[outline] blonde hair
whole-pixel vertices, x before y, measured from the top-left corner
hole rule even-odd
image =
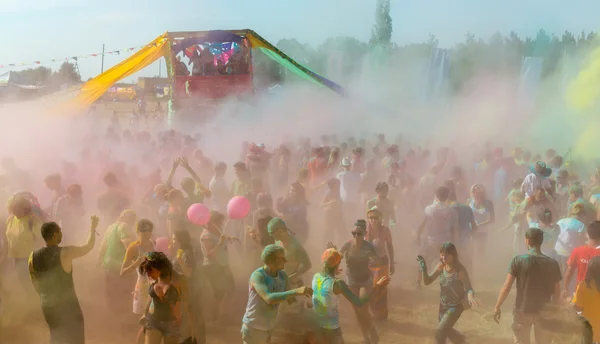
[[[134,210],[130,209],[125,209],[127,210],[122,211],[119,216],[116,222],[126,222],[125,220],[129,218],[133,220],[133,222],[134,224],[137,218],[137,214]]]

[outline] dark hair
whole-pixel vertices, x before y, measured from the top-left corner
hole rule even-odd
[[[600,240],[600,221],[595,220],[588,224],[587,229],[587,233],[589,238],[593,240]]]
[[[236,162],[233,167],[238,170],[241,171],[247,171],[247,167],[245,163],[243,162]]]
[[[548,208],[544,208],[539,211],[537,215],[540,222],[545,225],[550,225],[552,222],[552,214],[550,209]]]
[[[259,208],[272,208],[273,206],[273,201],[272,197],[269,193],[265,193],[263,192],[264,193],[259,193],[256,198],[257,204]]]
[[[294,189],[297,194],[300,201],[304,203],[308,203],[306,198],[306,194],[304,186],[300,183],[299,182],[295,182],[290,185],[290,186],[293,190]]]
[[[140,219],[137,223],[136,227],[136,231],[138,232],[142,232],[139,230],[144,229],[145,229],[144,232],[152,232],[154,229],[154,225],[150,220],[146,219]]]
[[[339,189],[340,185],[340,183],[339,179],[335,178],[331,178],[327,181],[327,185],[330,190],[337,189]]]
[[[82,191],[81,185],[79,184],[72,184],[67,187],[67,194],[69,194],[71,196],[76,196],[81,195]]]
[[[55,222],[45,222],[41,227],[41,234],[45,242],[47,242],[52,239],[55,234],[61,230],[60,226]]]
[[[268,230],[268,226],[269,222],[274,218],[268,215],[258,217],[256,226],[257,226],[256,230],[257,230],[260,237],[260,242],[263,247],[265,247],[270,244],[274,244],[274,239],[269,235]]]
[[[538,247],[542,245],[543,241],[543,232],[541,229],[537,228],[529,228],[525,234],[525,237],[529,240],[530,244],[536,247]]]
[[[225,216],[221,213],[215,210],[211,210],[210,213],[210,219],[207,225],[210,224],[211,224],[220,230],[222,229],[220,227],[221,226],[223,226],[223,221],[225,220]],[[217,222],[221,222],[221,223],[219,227],[216,224]]]
[[[183,251],[192,252],[194,251],[192,245],[192,241],[189,232],[185,230],[178,230],[173,233],[176,241],[179,242],[180,246]]]
[[[450,192],[449,188],[448,188],[444,186],[440,186],[442,187],[438,187],[435,191],[435,195],[437,199],[441,202],[446,202],[448,199]]]
[[[153,269],[158,270],[160,274],[160,278],[164,278],[171,277],[173,272],[173,267],[171,262],[165,254],[161,252],[149,252],[146,253],[142,262],[138,269],[139,273],[147,276],[149,272]]]
[[[389,190],[389,185],[385,182],[378,182],[376,186],[375,191],[378,192],[384,190],[384,189]]]
[[[448,179],[444,181],[443,186],[447,188],[448,188],[449,192],[448,199],[451,201],[456,201],[457,198],[456,193],[456,184],[455,180],[451,179]]]
[[[60,174],[50,174],[45,178],[45,182],[48,183],[61,183],[62,179]]]
[[[354,227],[361,228],[362,230],[366,230],[367,226],[366,220],[362,219],[358,219],[354,224]]]
[[[460,262],[459,257],[456,246],[453,243],[449,242],[445,242],[441,247],[439,252],[440,254],[442,253],[453,256],[455,261],[455,263],[456,271],[460,270],[464,267],[463,266]]]
[[[196,185],[196,183],[193,178],[187,177],[186,177],[181,180],[181,187],[186,193],[190,195],[194,193]]]
[[[119,183],[117,176],[113,173],[111,172],[107,172],[103,178],[103,182],[109,187],[116,187]]]
[[[219,162],[215,165],[214,170],[217,171],[222,170],[226,170],[227,166],[224,162]]]
[[[597,291],[600,291],[600,256],[595,256],[589,261],[585,278],[586,285],[590,288],[592,288],[592,282],[594,283]]]

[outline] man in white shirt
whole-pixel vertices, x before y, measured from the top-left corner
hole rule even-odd
[[[548,168],[544,162],[538,161],[534,166],[530,167],[531,173],[526,176],[521,186],[521,190],[525,195],[525,197],[532,197],[535,189],[541,188],[551,195],[552,195],[552,186],[548,178],[552,173],[552,169]]]
[[[212,194],[212,199],[214,203],[214,209],[222,213],[226,213],[227,205],[232,196],[230,190],[224,177],[227,169],[227,165],[221,162],[216,164],[214,169],[215,173],[209,184],[209,188]]]
[[[351,220],[354,221],[356,216],[360,216],[360,191],[361,177],[360,173],[356,171],[352,171],[350,158],[347,157],[343,158],[341,163],[342,171],[337,174],[337,178],[340,182],[340,194],[345,206],[346,214],[352,217]]]

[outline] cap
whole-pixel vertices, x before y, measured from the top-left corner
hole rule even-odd
[[[334,248],[330,248],[326,250],[325,250],[323,254],[322,255],[322,261],[326,266],[330,267],[334,267],[338,265],[341,261],[342,260],[342,256],[340,252],[339,252]]]
[[[281,228],[286,229],[287,229],[287,226],[283,219],[277,217],[270,220],[267,227],[268,231],[269,234],[273,234],[276,230]]]

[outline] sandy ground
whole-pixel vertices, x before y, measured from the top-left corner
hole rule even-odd
[[[439,298],[439,287],[437,283],[418,291],[412,283],[415,265],[405,259],[399,265],[389,292],[390,315],[388,320],[377,324],[381,338],[380,343],[433,343],[433,336],[437,323],[437,314]],[[87,343],[92,344],[108,343],[123,344],[133,343],[137,329],[136,323],[137,317],[130,313],[120,314],[111,314],[104,305],[104,282],[101,270],[90,269],[92,257],[75,266],[76,287],[80,298],[85,318]],[[510,326],[512,320],[511,311],[515,293],[514,289],[504,306],[501,324],[496,324],[492,319],[492,310],[501,284],[506,275],[505,269],[510,259],[509,253],[486,262],[488,272],[474,277],[478,297],[482,303],[480,307],[465,312],[455,327],[467,336],[468,343],[497,344],[507,344],[512,342]],[[6,310],[4,318],[3,343],[19,344],[42,343],[48,342],[48,331],[39,311],[39,305],[34,302],[27,312],[27,307],[17,291],[12,291],[6,301]],[[208,343],[241,343],[239,331],[247,295],[247,288],[244,281],[240,279],[233,297],[234,309],[224,321],[208,326]],[[579,328],[570,312],[566,311],[556,315],[556,320],[552,327],[554,331],[554,343],[567,344],[579,343]],[[346,343],[361,343],[361,337],[353,311],[348,303],[344,299],[341,303],[342,327]],[[298,336],[291,335],[282,327],[275,332],[273,343],[294,343]],[[241,270],[235,275],[242,276]],[[212,307],[209,301],[207,309]]]

